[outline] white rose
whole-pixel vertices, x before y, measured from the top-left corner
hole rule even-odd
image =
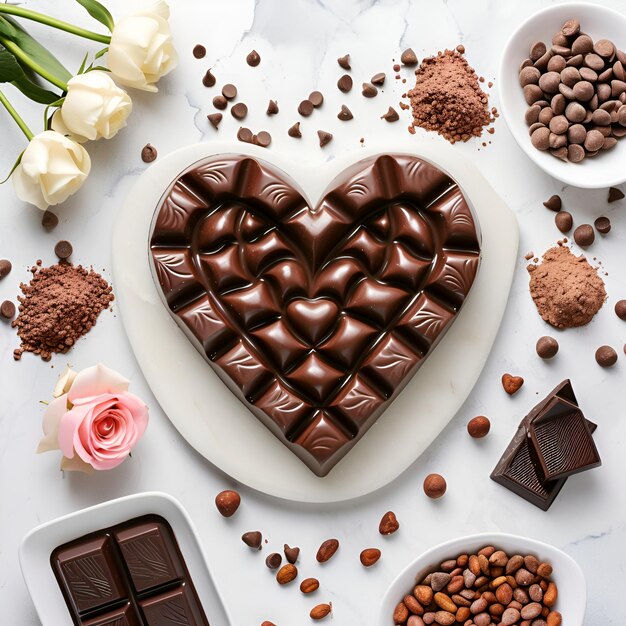
[[[91,161],[87,151],[77,143],[55,131],[45,131],[32,138],[24,152],[20,163],[13,173],[12,178],[15,191],[20,199],[35,205],[44,210],[50,205],[55,205],[63,202],[81,187],[90,171]]]
[[[177,54],[174,48],[168,19],[170,14],[169,7],[164,0],[157,0],[145,9],[121,18],[114,26],[107,56],[107,64],[116,81],[124,85],[147,91],[156,92],[156,82],[175,67],[177,62]]]
[[[107,73],[103,71],[96,70],[74,76],[68,83],[67,94],[60,110],[56,112],[52,119],[52,128],[63,135],[67,129],[71,138],[78,140],[82,139],[95,140],[102,138],[110,139],[122,128],[126,125],[126,120],[132,109],[132,103],[130,98],[124,90],[118,87]]]

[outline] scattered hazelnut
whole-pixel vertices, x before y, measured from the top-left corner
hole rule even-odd
[[[226,490],[221,492],[216,496],[215,501],[216,506],[220,514],[225,517],[231,517],[238,510],[241,500],[240,496],[236,491],[230,490]]]
[[[423,487],[425,494],[430,498],[437,499],[441,497],[445,494],[447,487],[445,479],[440,474],[430,474],[424,479]]]
[[[482,438],[486,436],[489,432],[490,428],[490,421],[487,417],[483,416],[476,416],[469,421],[467,425],[467,429],[469,434],[472,438]]]

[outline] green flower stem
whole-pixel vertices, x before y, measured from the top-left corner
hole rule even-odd
[[[67,91],[67,83],[53,75],[42,67],[22,50],[18,45],[11,41],[0,36],[0,43],[19,60],[47,81],[61,89],[63,92]]]
[[[54,28],[91,40],[105,44],[109,44],[111,40],[110,36],[101,34],[78,27],[58,19],[27,9],[18,6],[0,3],[0,13],[10,14],[41,23]]]
[[[8,100],[2,91],[0,91],[0,102],[6,109],[15,121],[26,137],[30,141],[34,136],[32,132],[21,117],[13,107]]]

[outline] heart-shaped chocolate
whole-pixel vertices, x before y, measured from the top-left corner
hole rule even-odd
[[[462,191],[447,174],[419,158],[402,155],[383,155],[358,162],[335,179],[315,209],[310,208],[296,184],[276,168],[255,158],[223,154],[195,164],[172,183],[156,208],[150,243],[155,280],[172,315],[222,379],[264,424],[318,475],[324,477],[385,410],[431,352],[455,318],[474,281],[481,256],[477,226]]]

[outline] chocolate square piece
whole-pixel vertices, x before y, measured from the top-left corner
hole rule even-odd
[[[142,626],[130,602],[127,602],[124,606],[107,613],[91,619],[87,619],[81,622],[81,626]]]
[[[204,624],[197,612],[193,599],[189,595],[189,589],[184,585],[181,586],[157,596],[152,596],[144,600],[140,601],[140,606],[145,617],[147,626],[197,626]]]
[[[555,397],[535,419],[528,425],[529,450],[538,475],[542,482],[565,478],[576,473],[602,465],[601,461],[587,422],[580,409],[567,402]]]

